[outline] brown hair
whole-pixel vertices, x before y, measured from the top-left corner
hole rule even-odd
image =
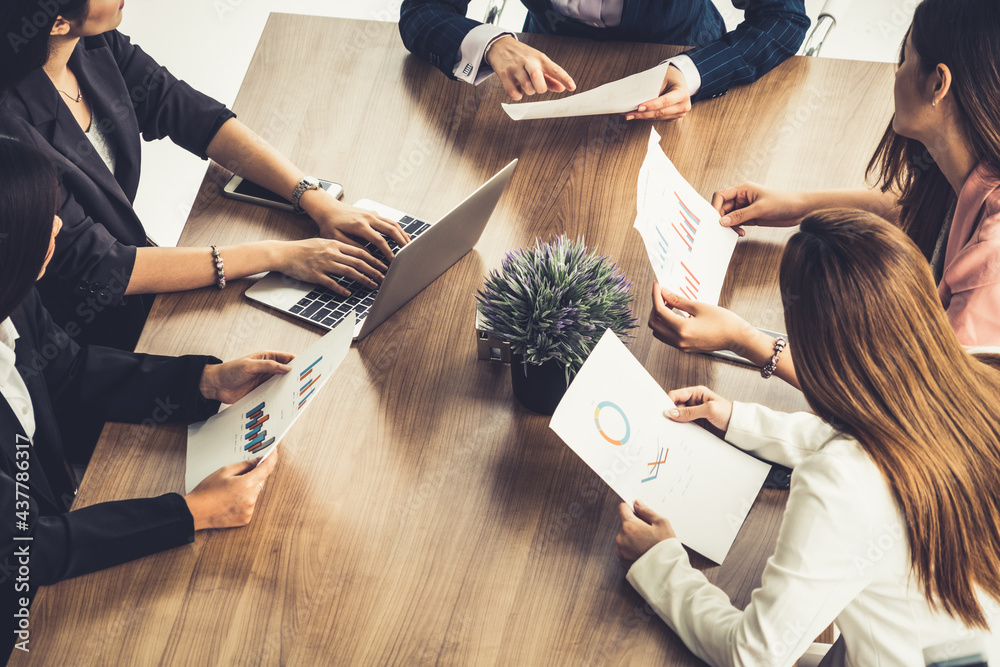
[[[985,614],[976,597],[977,588],[1000,600],[1000,468],[1000,418],[996,410],[1000,387],[1000,373],[964,351],[948,322],[928,266],[913,242],[899,229],[875,215],[855,210],[826,210],[807,216],[788,244],[781,263],[780,276],[787,328],[798,376],[807,401],[818,415],[858,441],[884,476],[902,514],[908,537],[913,570],[930,603],[973,627],[987,627]]]
[[[1000,170],[1000,43],[995,30],[1000,23],[1000,4],[993,0],[924,0],[916,8],[908,36],[912,37],[912,57],[918,58],[921,71],[927,76],[940,64],[946,64],[952,73],[951,93],[956,105],[966,142],[979,161]],[[877,174],[882,191],[892,190],[900,194],[900,225],[914,241],[926,258],[930,259],[955,193],[923,143],[895,134],[891,121],[866,169],[869,179]]]

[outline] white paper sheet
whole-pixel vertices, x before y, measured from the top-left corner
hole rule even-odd
[[[302,353],[296,355],[287,374],[272,377],[243,398],[207,420],[188,426],[185,486],[188,493],[207,476],[224,466],[270,454],[344,359],[349,351],[355,326],[353,311],[336,327]]]
[[[512,104],[502,103],[503,110],[514,120],[552,118],[621,113],[635,110],[639,104],[649,101],[659,96],[669,64],[662,64],[651,69],[600,86],[589,91],[581,92],[555,100]]]
[[[652,129],[646,157],[639,173],[637,193],[637,215],[634,226],[642,236],[655,274],[661,286],[692,300],[718,305],[727,270],[738,239],[738,233],[719,224],[720,214],[681,175],[659,146],[660,135]]]
[[[612,331],[608,330],[590,355],[553,414],[550,427],[629,505],[638,499],[669,520],[680,541],[720,565],[728,553],[771,467],[735,448],[695,424],[674,423],[662,414],[675,405]]]

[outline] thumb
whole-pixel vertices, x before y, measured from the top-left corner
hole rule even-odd
[[[664,416],[674,421],[683,423],[694,421],[700,419],[710,419],[713,414],[709,402],[694,406],[678,406],[664,411]]]
[[[292,368],[288,365],[275,360],[269,359],[258,359],[250,361],[249,368],[250,372],[257,374],[283,374],[288,373]]]
[[[287,364],[293,360],[296,355],[291,353],[280,351],[261,351],[254,353],[249,357],[259,359],[268,359],[277,361],[283,364]]]
[[[263,482],[273,471],[277,463],[279,450],[279,445],[275,445],[269,456],[265,456],[263,460],[257,462],[253,462],[253,467],[248,473],[253,481],[258,482]]]
[[[722,217],[720,222],[724,227],[729,227],[746,224],[754,224],[751,222],[764,214],[761,206],[755,202],[745,207],[734,210]]]
[[[670,308],[677,309],[689,314],[690,315],[696,315],[699,308],[698,302],[690,300],[677,294],[664,289],[663,292],[664,303]]]
[[[242,461],[222,467],[219,471],[225,477],[236,477],[244,475],[253,470],[256,464],[253,460],[248,461]]]
[[[640,519],[651,525],[663,520],[661,516],[659,515],[646,505],[640,501],[636,499],[634,506],[635,515]]]

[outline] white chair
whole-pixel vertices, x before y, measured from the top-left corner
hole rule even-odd
[[[826,39],[837,23],[837,19],[844,16],[852,0],[826,0],[814,27],[805,40],[801,53],[806,56],[818,56]]]

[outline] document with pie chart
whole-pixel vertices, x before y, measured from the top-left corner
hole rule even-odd
[[[675,406],[664,391],[610,329],[603,336],[571,384],[552,417],[549,427],[629,505],[638,499],[669,520],[682,543],[720,565],[728,553],[770,469],[770,465],[744,453],[695,424],[675,423],[664,416],[664,411]]]

